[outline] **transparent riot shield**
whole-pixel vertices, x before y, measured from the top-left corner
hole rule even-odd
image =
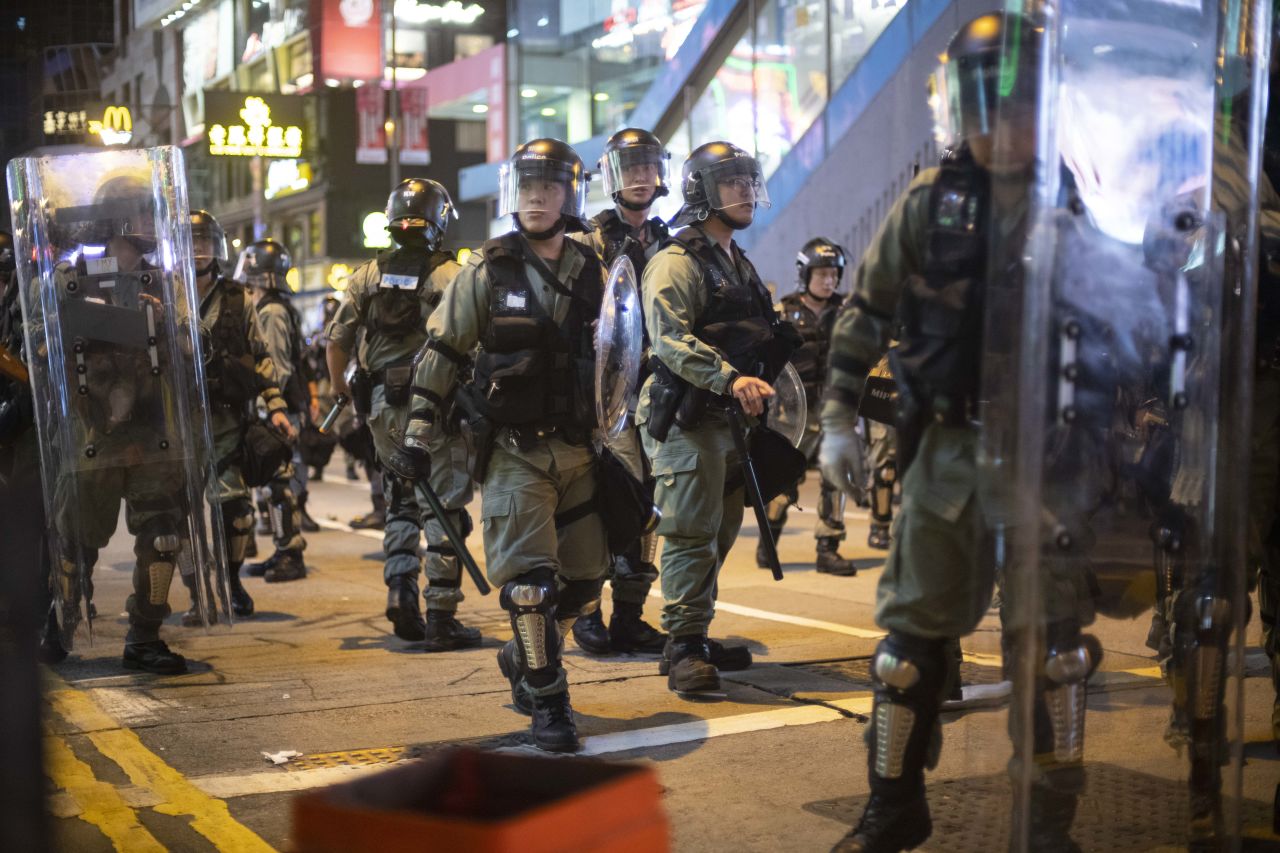
[[[633,404],[640,371],[644,334],[637,279],[634,268],[629,258],[621,255],[610,267],[596,331],[595,391],[597,419],[607,444],[612,443],[626,426],[629,411]]]
[[[1233,849],[1252,810],[1268,814],[1273,782],[1242,773],[1239,747],[1245,697],[1243,638],[1247,605],[1245,544],[1257,192],[1269,7],[1261,3],[1185,4],[1071,0],[1044,6],[1007,40],[998,86],[999,112],[989,137],[993,240],[988,257],[982,388],[981,498],[1002,573],[1005,665],[1014,682],[1009,718],[1013,797],[1012,850],[1114,849],[1117,831],[1134,831],[1129,849]],[[1011,79],[1032,74],[1031,88]]]
[[[173,574],[188,572],[195,606],[209,625],[219,608],[229,618],[226,559],[219,508],[205,498],[215,473],[203,371],[183,158],[179,149],[167,147],[13,160],[8,167],[20,288],[40,448],[53,570],[52,593],[67,648],[82,624],[90,635],[95,566],[133,563],[133,588],[125,607],[135,641],[153,640],[168,609]],[[117,535],[122,503],[128,536]],[[217,587],[213,602],[205,590]]]
[[[805,435],[808,423],[808,409],[806,392],[798,372],[792,364],[788,362],[774,383],[775,396],[769,400],[765,420],[766,426],[781,434],[789,440],[793,446],[799,448]]]

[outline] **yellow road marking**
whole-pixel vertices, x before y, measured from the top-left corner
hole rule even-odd
[[[56,736],[47,736],[45,740],[45,758],[47,770],[53,783],[72,797],[80,809],[79,818],[96,827],[109,839],[116,850],[164,853],[165,848],[137,819],[136,813],[124,800],[112,785],[96,780],[90,766],[78,758],[64,739]]]
[[[134,785],[151,790],[163,801],[154,807],[158,813],[174,816],[188,815],[192,818],[191,827],[223,851],[238,853],[263,853],[274,850],[255,833],[232,818],[226,803],[203,792],[143,745],[135,733],[122,727],[86,694],[71,688],[59,678],[53,675],[53,683],[46,695],[54,710],[71,725],[84,732],[100,752],[119,766]]]

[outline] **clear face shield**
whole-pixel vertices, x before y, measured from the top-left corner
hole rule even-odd
[[[499,216],[520,215],[524,224],[537,230],[548,227],[562,215],[571,217],[586,218],[587,179],[584,173],[556,160],[539,159],[530,157],[514,163],[505,163],[500,168]],[[533,219],[539,221],[535,227],[530,224]]]
[[[709,207],[713,210],[730,211],[743,205],[749,205],[753,208],[762,206],[767,208],[771,206],[766,185],[758,161],[749,157],[736,157],[710,165],[703,170],[703,174]]]
[[[192,229],[192,246],[196,270],[199,275],[215,261],[224,268],[229,264],[229,248],[225,234],[221,228],[209,226],[198,226]]]
[[[934,116],[934,134],[939,148],[953,149],[975,136],[989,135],[995,127],[1001,75],[999,59],[993,56],[984,61],[971,57],[940,62],[931,78],[930,106]]]
[[[669,153],[657,146],[639,145],[607,151],[601,161],[605,195],[611,198],[619,193],[633,191],[638,195],[641,190],[653,189],[647,200],[656,198],[659,190],[669,188]],[[631,201],[640,201],[640,199],[627,199]]]

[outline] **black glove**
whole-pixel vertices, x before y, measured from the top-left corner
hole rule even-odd
[[[426,448],[416,444],[401,444],[396,447],[383,462],[386,468],[394,475],[408,481],[425,480],[429,478],[431,470],[431,462],[430,455]]]

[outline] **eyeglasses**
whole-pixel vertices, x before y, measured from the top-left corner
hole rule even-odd
[[[744,193],[749,190],[753,192],[758,192],[761,186],[760,179],[753,177],[738,176],[719,180],[720,186],[729,188],[738,193]]]

